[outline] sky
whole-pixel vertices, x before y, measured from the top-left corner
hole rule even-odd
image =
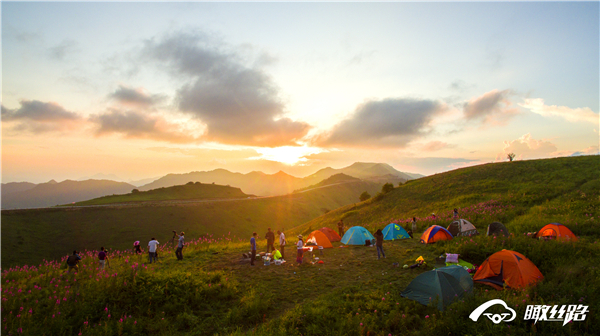
[[[463,167],[507,160],[507,154],[514,153],[516,160],[599,154],[599,2],[447,2],[337,3],[99,2],[1,2],[2,21],[2,182],[63,180],[110,174],[126,181],[221,168],[236,172],[262,171],[271,174],[281,171],[301,178],[325,167],[341,168],[356,162],[384,162],[403,172],[429,175]]]

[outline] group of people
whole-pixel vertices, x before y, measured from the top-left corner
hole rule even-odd
[[[182,252],[185,245],[185,234],[183,231],[179,235],[174,229],[173,233],[173,237],[171,241],[174,244],[177,239],[177,248],[175,252],[178,261],[184,260]],[[152,237],[148,244],[149,262],[150,263],[158,261],[158,252],[157,248],[160,243],[153,237]],[[67,272],[72,270],[77,271],[79,270],[78,264],[81,259],[79,252],[75,250],[72,255],[68,257],[66,262],[68,267]],[[100,271],[104,269],[109,259],[106,252],[105,248],[101,247],[98,255],[99,267]],[[141,246],[139,241],[135,241],[133,250],[137,254],[142,254]]]
[[[287,242],[285,235],[282,231],[278,230],[277,234],[279,241],[279,249],[276,249],[274,245],[275,241],[275,234],[270,227],[265,236],[265,238],[267,241],[267,253],[281,253],[281,259],[285,260],[285,247]],[[256,241],[258,234],[254,231],[250,240],[251,250],[250,256],[251,260],[251,266],[255,266],[254,262],[256,258],[257,250],[257,243]]]

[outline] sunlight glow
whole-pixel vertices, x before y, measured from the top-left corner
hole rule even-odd
[[[304,147],[282,146],[284,147],[268,148],[256,148],[256,151],[262,155],[255,159],[261,159],[275,161],[283,163],[289,165],[294,165],[299,162],[307,161],[307,158],[305,156],[322,152],[322,150],[318,148],[307,147],[303,146]]]

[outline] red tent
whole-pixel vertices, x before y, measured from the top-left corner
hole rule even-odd
[[[330,241],[331,242],[337,242],[341,241],[341,238],[338,233],[331,229],[326,227],[324,227],[320,229],[317,230],[324,233]]]

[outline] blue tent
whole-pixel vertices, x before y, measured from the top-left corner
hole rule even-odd
[[[340,242],[347,245],[365,245],[365,240],[375,240],[374,236],[366,229],[360,226],[354,226],[347,230]]]
[[[384,240],[390,240],[403,239],[410,238],[410,237],[404,228],[397,224],[393,223],[391,223],[386,226],[382,231],[384,235]]]
[[[473,292],[473,281],[470,274],[462,267],[454,265],[440,268],[431,271],[425,272],[417,276],[413,280],[401,294],[401,296],[418,302],[425,305],[432,303],[436,303],[437,308],[441,311],[455,300],[459,299],[466,295],[471,295]]]

